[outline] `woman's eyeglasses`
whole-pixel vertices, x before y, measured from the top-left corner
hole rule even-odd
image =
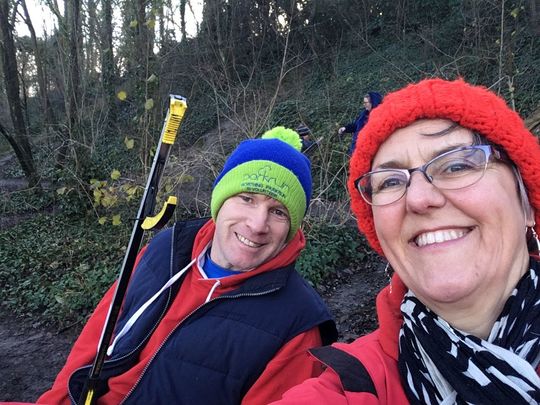
[[[489,161],[491,157],[501,160],[506,160],[500,151],[489,145],[475,145],[458,148],[441,154],[420,167],[409,169],[384,169],[368,172],[354,182],[356,188],[367,203],[374,206],[380,206],[390,204],[399,200],[404,196],[410,183],[412,173],[419,170],[429,182],[440,189],[453,190],[464,188],[474,184],[482,178],[486,170]]]

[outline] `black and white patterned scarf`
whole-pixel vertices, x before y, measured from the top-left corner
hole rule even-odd
[[[401,309],[404,319],[399,340],[400,351],[399,360],[399,369],[408,398],[412,404],[540,404],[540,378],[536,372],[540,359],[540,292],[537,263],[531,260],[531,268],[522,278],[507,301],[487,340],[483,340],[455,329],[428,309],[409,291],[405,296]]]

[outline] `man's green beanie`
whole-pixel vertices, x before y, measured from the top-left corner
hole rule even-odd
[[[252,139],[241,142],[225,163],[224,168],[214,182],[211,200],[211,212],[214,221],[224,201],[230,197],[243,192],[257,193],[266,195],[282,203],[289,210],[290,220],[290,228],[287,240],[291,240],[299,228],[309,205],[312,189],[312,182],[309,159],[300,152],[301,142],[297,132],[283,127],[277,127],[265,133],[261,139]]]

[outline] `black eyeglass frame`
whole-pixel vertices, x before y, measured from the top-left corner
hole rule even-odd
[[[480,144],[478,145],[474,145],[459,147],[443,153],[435,157],[419,167],[408,169],[381,169],[368,172],[357,178],[354,182],[355,188],[359,193],[366,203],[372,206],[382,206],[391,204],[400,200],[406,193],[411,182],[412,174],[417,171],[421,172],[429,183],[433,185],[433,179],[427,174],[426,169],[435,161],[443,157],[456,152],[464,150],[481,150],[484,152],[486,159],[482,174],[476,181],[470,184],[472,185],[479,181],[484,175],[491,157],[504,162],[510,162],[510,160],[505,153],[492,145]],[[383,171],[398,171],[407,174],[407,182],[402,195],[395,200],[384,204],[373,204],[362,191],[360,185],[362,179],[375,173],[385,172]],[[451,189],[455,190],[463,188],[470,186],[469,185],[461,187]]]

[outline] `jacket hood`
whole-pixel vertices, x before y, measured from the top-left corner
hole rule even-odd
[[[372,109],[375,108],[382,102],[383,98],[383,97],[380,93],[376,92],[368,92],[372,106]]]

